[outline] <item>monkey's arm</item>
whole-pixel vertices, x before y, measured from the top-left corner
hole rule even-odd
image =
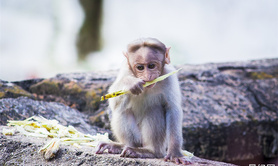
[[[182,123],[183,115],[181,105],[181,94],[178,80],[177,75],[171,75],[165,82],[165,86],[166,84],[167,88],[164,87],[165,91],[164,90],[165,95],[165,99],[166,119],[166,130],[168,143],[168,147],[167,154],[164,159],[167,161],[168,160],[172,161],[178,164],[186,164],[191,163],[189,158],[184,156],[182,153],[182,143],[183,139],[182,134]],[[167,85],[171,85],[172,86],[167,86]]]
[[[166,129],[168,137],[168,147],[167,154],[164,158],[165,161],[171,161],[176,163],[177,164],[183,164],[188,165],[186,164],[191,164],[190,157],[187,157],[183,155],[182,150],[182,139],[183,141],[182,132],[182,118],[183,118],[182,114],[182,110],[180,104],[174,103],[173,104],[174,100],[172,97],[172,100],[168,98],[169,99],[171,103],[168,102],[168,105],[166,111]]]
[[[166,128],[168,140],[168,147],[167,156],[171,158],[174,157],[179,157],[183,156],[181,152],[182,144],[182,139],[183,141],[182,134],[182,118],[183,118],[182,114],[182,110],[178,100],[179,100],[177,96],[174,96],[170,97],[171,95],[170,93],[169,95],[166,108]]]

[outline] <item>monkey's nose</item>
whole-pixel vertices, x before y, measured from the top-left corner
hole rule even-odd
[[[146,78],[143,80],[146,82],[154,81],[152,80],[156,79],[150,76]]]
[[[149,82],[154,80],[156,78],[152,78],[154,77],[150,74],[147,74],[145,78],[143,79],[145,82]]]

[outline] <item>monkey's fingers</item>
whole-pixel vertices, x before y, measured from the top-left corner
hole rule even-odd
[[[96,154],[103,154],[104,151],[108,148],[106,143],[99,143],[99,146],[98,144]]]
[[[180,157],[173,157],[169,155],[167,155],[164,159],[164,161],[169,161],[173,162],[177,164],[189,165],[192,164],[192,163],[189,157],[184,157],[186,156]]]
[[[125,157],[127,152],[127,150],[125,148],[120,155],[120,157]]]
[[[120,156],[121,157],[136,158],[142,158],[142,155],[141,154],[136,152],[136,150],[130,147],[125,147]]]
[[[143,81],[140,81],[131,88],[130,91],[133,95],[138,95],[143,92],[144,88],[143,86],[145,83],[145,81],[141,80]]]
[[[180,158],[176,158],[176,163],[179,164],[187,165],[192,164],[191,160],[187,157],[178,157]]]
[[[168,155],[164,157],[164,161],[170,161],[171,158],[170,155]]]

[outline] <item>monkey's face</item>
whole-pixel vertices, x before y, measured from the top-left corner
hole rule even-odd
[[[129,59],[128,57],[130,67],[131,67],[133,72],[136,77],[141,79],[147,82],[151,81],[155,79],[161,75],[163,70],[164,64],[164,55],[160,52],[154,49],[153,49],[146,47],[142,47],[135,52],[129,55]]]

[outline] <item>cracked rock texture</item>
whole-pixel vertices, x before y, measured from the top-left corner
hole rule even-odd
[[[273,161],[278,157],[278,59],[265,59],[243,62],[216,63],[197,65],[181,65],[182,70],[178,73],[183,96],[183,109],[184,113],[183,124],[184,149],[193,152],[196,156],[204,158],[241,164],[245,162],[261,164]],[[80,126],[94,125],[104,129],[109,130],[109,120],[106,110],[108,101],[100,102],[100,97],[106,93],[108,88],[116,77],[117,71],[106,71],[108,72],[88,73],[80,73],[60,74],[52,78],[27,80],[14,82],[0,81],[0,111],[1,119],[0,124],[4,125],[8,119],[24,119],[32,115],[38,114],[47,115],[47,111],[60,113],[56,116],[49,116],[49,118],[63,117],[68,111],[61,110],[61,105],[66,105],[66,110],[74,110],[81,114],[80,117],[84,118],[84,122],[80,122]],[[51,102],[57,104],[57,108],[54,108],[53,103],[47,106]],[[87,129],[83,131],[93,132]],[[30,106],[35,104],[39,107]],[[18,108],[18,104],[23,106]],[[67,121],[71,119],[63,118]],[[25,104],[21,103],[23,100]]]

